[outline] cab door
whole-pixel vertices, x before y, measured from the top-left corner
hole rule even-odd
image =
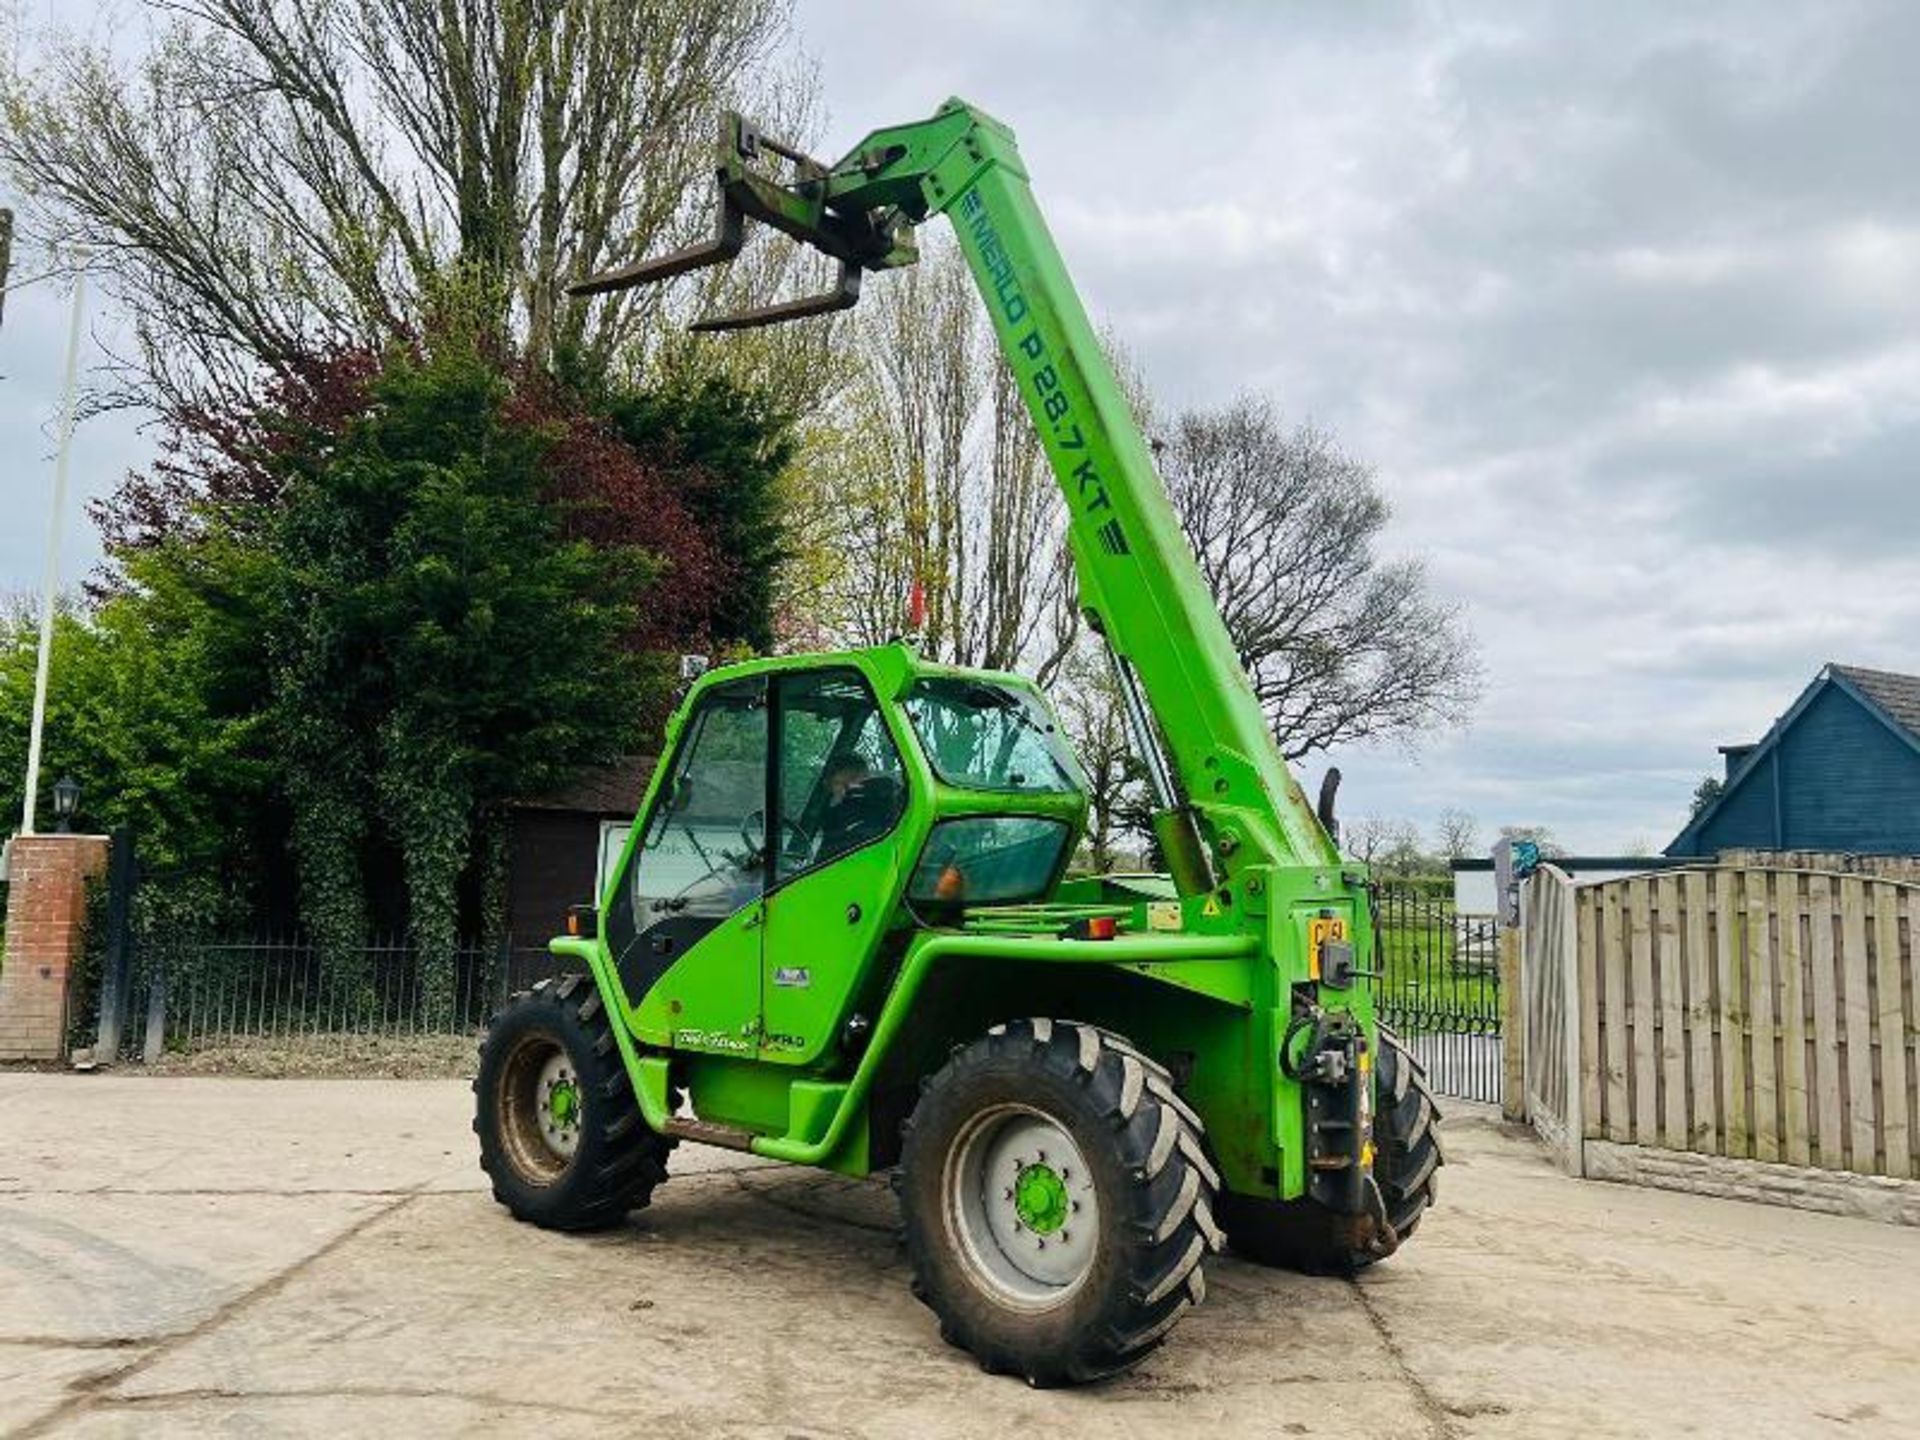
[[[759,1030],[763,901],[769,874],[767,835],[770,724],[766,677],[756,676],[712,688],[685,722],[669,773],[660,784],[609,901],[604,931],[635,1031],[650,1042],[725,1053],[751,1053]]]
[[[906,767],[865,676],[848,666],[781,673],[773,682],[774,775],[772,820],[769,829],[773,885],[764,903],[762,1055],[788,1065],[810,1063],[837,1040],[851,998],[878,948],[899,890],[901,820],[906,806]]]

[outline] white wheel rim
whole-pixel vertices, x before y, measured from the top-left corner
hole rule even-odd
[[[541,1138],[554,1155],[569,1161],[577,1151],[583,1099],[568,1056],[562,1051],[555,1051],[542,1067],[536,1086],[535,1104]]]
[[[952,1244],[982,1288],[1003,1303],[1019,1309],[1046,1309],[1063,1302],[1079,1288],[1092,1268],[1100,1237],[1100,1211],[1092,1174],[1078,1145],[1056,1120],[1031,1106],[1003,1105],[975,1115],[949,1151],[944,1179],[945,1221]]]

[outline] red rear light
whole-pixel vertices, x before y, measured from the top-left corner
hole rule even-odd
[[[1081,919],[1070,926],[1067,933],[1071,939],[1105,941],[1114,939],[1118,932],[1118,922],[1114,916],[1094,916]]]

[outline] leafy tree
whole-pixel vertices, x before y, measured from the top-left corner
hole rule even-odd
[[[256,836],[269,780],[260,713],[258,669],[243,666],[244,651],[222,613],[196,604],[175,576],[156,567],[151,591],[141,598],[117,597],[93,613],[67,606],[56,618],[41,774],[43,789],[68,773],[81,784],[80,826],[102,830],[128,825],[139,838],[144,859],[155,868],[185,868],[221,873],[232,883],[250,878]],[[0,619],[0,806],[20,814],[38,642],[37,618],[22,612]],[[40,814],[49,814],[48,795],[41,794]]]
[[[780,571],[788,558],[786,518],[782,509],[781,481],[797,450],[792,419],[766,396],[715,375],[693,381],[613,394],[606,401],[612,428],[626,444],[695,479],[680,497],[694,525],[706,538],[717,565],[704,615],[704,629],[716,644],[738,643],[763,652],[774,645],[774,604]]]
[[[1435,867],[1423,850],[1417,826],[1405,819],[1362,815],[1349,823],[1343,828],[1342,847],[1346,853],[1384,874],[1399,876],[1423,873]]]
[[[1720,776],[1708,775],[1699,782],[1692,795],[1690,806],[1689,819],[1696,819],[1721,796],[1725,789],[1724,781]]]
[[[625,639],[637,621],[636,601],[656,569],[640,552],[601,549],[563,534],[563,513],[546,502],[546,470],[557,432],[514,413],[512,388],[480,355],[455,349],[422,359],[395,356],[368,388],[368,408],[323,449],[280,455],[288,480],[266,529],[275,563],[270,612],[272,724],[284,768],[308,919],[324,948],[339,956],[358,944],[367,927],[357,871],[378,813],[402,849],[410,931],[425,964],[424,1004],[442,1007],[449,997],[457,926],[456,883],[471,853],[475,824],[511,794],[554,784],[582,760],[606,757],[631,745],[650,676]]]

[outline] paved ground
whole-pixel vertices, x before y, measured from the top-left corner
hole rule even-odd
[[[1909,1435],[1920,1433],[1920,1231],[1561,1178],[1521,1140],[1483,1120],[1453,1121],[1443,1203],[1407,1251],[1357,1284],[1266,1272],[1226,1259],[1212,1264],[1209,1301],[1133,1376],[1091,1391],[1039,1392],[978,1372],[908,1296],[886,1190],[683,1148],[676,1180],[623,1232],[582,1240],[517,1227],[481,1192],[460,1083],[118,1078],[0,1072],[0,1432],[84,1436],[177,1434],[428,1435],[485,1432],[606,1437],[609,1421],[649,1436],[1008,1435],[1338,1435],[1344,1437]]]

